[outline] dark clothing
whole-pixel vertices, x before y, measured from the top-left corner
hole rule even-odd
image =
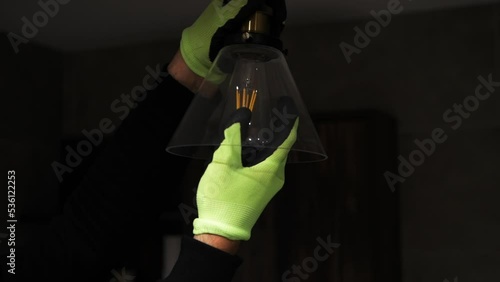
[[[177,262],[169,276],[161,282],[176,282],[180,281],[193,282],[203,281],[206,282],[220,282],[231,281],[235,272],[241,263],[240,258],[233,256],[193,239],[190,237],[185,237],[182,245],[182,249]]]
[[[83,179],[66,201],[63,212],[57,216],[43,229],[24,236],[29,239],[16,249],[16,275],[7,274],[6,261],[2,262],[2,273],[8,281],[101,281],[108,282],[110,271],[136,251],[138,247],[135,242],[157,226],[160,215],[166,205],[179,205],[178,198],[174,196],[170,197],[170,190],[174,194],[188,163],[186,159],[168,154],[165,149],[193,98],[194,94],[164,72],[157,87],[147,92],[146,98],[124,118],[121,124],[110,137],[92,164],[85,173]],[[241,262],[239,257],[233,256],[195,240],[190,236],[186,236],[183,240],[181,252],[178,261],[171,274],[164,282],[230,281]],[[6,256],[2,254],[2,260],[6,260]]]

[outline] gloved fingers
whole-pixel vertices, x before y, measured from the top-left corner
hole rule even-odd
[[[242,140],[246,135],[248,130],[248,126],[251,119],[251,111],[246,108],[240,108],[231,115],[226,123],[226,126],[224,130],[224,138],[219,146],[213,155],[213,161],[221,163],[231,164],[237,166],[242,166],[241,155],[241,148]]]
[[[277,105],[272,112],[271,125],[272,125],[270,129],[272,133],[267,143],[263,145],[252,146],[250,143],[248,146],[243,145],[243,165],[249,167],[261,163],[274,153],[278,148],[282,151],[285,149],[289,151],[293,145],[293,143],[284,143],[288,139],[295,128],[295,124],[298,117],[298,111],[292,98],[283,95],[278,101]],[[285,147],[286,144],[289,147]]]
[[[286,162],[288,154],[293,146],[297,139],[297,132],[299,124],[299,118],[296,118],[293,123],[293,127],[289,130],[285,140],[279,145],[271,147],[260,148],[258,147],[243,147],[243,165],[247,167],[256,167],[265,162],[270,162],[277,163]]]
[[[267,160],[273,162],[277,163],[286,162],[289,152],[293,146],[297,139],[297,134],[299,123],[299,118],[297,118],[294,123],[294,125],[290,133],[283,143],[275,150],[271,156],[267,158]]]
[[[241,161],[241,149],[240,145],[241,143],[241,139],[240,135],[241,127],[240,123],[235,123],[224,131],[225,138],[216,150],[213,155],[212,163],[221,163],[231,165],[238,165]]]

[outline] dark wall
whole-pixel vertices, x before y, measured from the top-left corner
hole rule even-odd
[[[446,278],[451,281],[456,277],[461,281],[495,280],[500,274],[500,243],[495,238],[500,238],[500,210],[496,200],[500,198],[500,111],[500,88],[479,104],[458,127],[456,118],[460,115],[453,112],[454,122],[444,120],[443,115],[456,104],[463,104],[467,96],[474,96],[479,76],[486,78],[491,74],[494,81],[500,82],[500,15],[498,5],[393,16],[391,23],[380,31],[360,53],[352,55],[352,62],[348,63],[339,46],[343,42],[354,45],[355,27],[364,28],[367,21],[288,28],[284,37],[290,50],[289,63],[305,101],[313,113],[371,108],[393,115],[398,119],[400,155],[406,159],[419,148],[414,141],[432,138],[433,130],[441,128],[448,137],[442,144],[437,144],[433,153],[406,178],[400,185],[403,281],[442,281]],[[489,92],[481,88],[482,94]]]
[[[495,201],[500,195],[499,184],[500,152],[497,145],[500,141],[499,90],[482,103],[455,131],[450,127],[457,124],[443,120],[443,114],[455,104],[462,104],[465,98],[474,94],[480,76],[487,77],[491,74],[495,81],[500,81],[500,42],[498,5],[392,16],[392,22],[380,31],[360,53],[352,55],[352,62],[348,63],[339,46],[343,41],[354,46],[355,26],[363,28],[368,21],[287,27],[283,39],[289,51],[288,62],[311,114],[317,114],[364,109],[374,109],[397,117],[400,154],[405,159],[418,148],[414,141],[432,138],[433,130],[441,128],[449,139],[438,145],[431,156],[400,184],[403,281],[441,281],[458,276],[461,280],[493,280],[500,274],[495,266],[500,262],[500,245],[494,238],[500,237],[499,217],[500,213]],[[67,134],[94,127],[100,119],[110,114],[109,103],[123,91],[129,91],[145,74],[144,67],[169,59],[175,52],[178,40],[122,48],[80,53],[72,56],[70,78],[66,79],[65,95],[66,109],[78,108],[80,112],[64,119],[74,125],[64,127]],[[87,82],[83,87],[77,83],[78,79]]]
[[[17,189],[17,216],[25,218],[24,222],[46,218],[56,213],[58,198],[58,181],[51,169],[52,162],[59,159],[62,117],[63,79],[63,53],[32,44],[24,45],[19,54],[14,53],[7,36],[0,34],[0,91],[2,99],[0,130],[0,139],[1,165],[2,171],[11,170],[16,170],[19,189]],[[1,213],[2,218],[7,213]]]
[[[497,239],[500,235],[500,211],[497,202],[500,196],[500,111],[499,88],[486,99],[454,130],[456,123],[445,120],[442,115],[475,93],[479,76],[500,81],[500,16],[498,5],[393,16],[391,23],[380,31],[360,53],[352,55],[352,62],[348,63],[339,46],[343,41],[354,46],[355,26],[363,28],[368,21],[302,26],[288,26],[284,34],[284,40],[289,50],[288,62],[312,115],[372,108],[398,118],[400,155],[406,159],[419,148],[414,141],[432,138],[433,130],[442,129],[448,138],[433,151],[400,185],[402,269],[404,282],[451,280],[456,276],[461,281],[495,281],[500,275],[500,244]],[[110,118],[119,124],[120,120],[109,105],[122,94],[130,92],[147,73],[145,68],[168,62],[178,48],[178,40],[65,54],[37,47],[26,47],[17,55],[13,55],[6,36],[0,38],[1,63],[0,87],[3,99],[1,141],[2,155],[8,165],[27,175],[18,178],[26,184],[23,213],[51,214],[55,206],[57,181],[50,167],[51,162],[58,157],[60,138],[80,138],[84,129],[95,129],[103,118]],[[46,201],[34,201],[37,197]]]

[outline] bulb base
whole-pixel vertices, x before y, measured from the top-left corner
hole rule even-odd
[[[255,44],[264,45],[276,48],[286,55],[287,51],[283,49],[283,43],[280,38],[271,35],[271,19],[273,15],[272,9],[268,6],[264,6],[262,9],[254,13],[250,18],[242,27],[241,31],[238,33],[232,34],[226,37],[224,44],[226,46],[237,44]]]
[[[244,24],[242,29],[243,33],[250,32],[248,33],[270,34],[270,18],[272,15],[272,13],[268,11],[257,11],[257,12],[253,14],[251,18]]]

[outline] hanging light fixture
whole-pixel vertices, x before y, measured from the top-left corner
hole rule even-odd
[[[241,32],[227,38],[225,46],[219,53],[175,133],[166,150],[172,154],[197,159],[210,160],[223,139],[223,132],[235,111],[245,109],[250,115],[246,136],[242,136],[241,146],[255,150],[275,150],[283,141],[280,132],[286,126],[298,115],[299,123],[296,142],[290,150],[287,161],[293,163],[315,162],[325,160],[327,156],[321,143],[315,127],[305,106],[284,56],[281,39],[270,36],[270,19],[273,11],[268,7],[256,12],[244,25]]]

